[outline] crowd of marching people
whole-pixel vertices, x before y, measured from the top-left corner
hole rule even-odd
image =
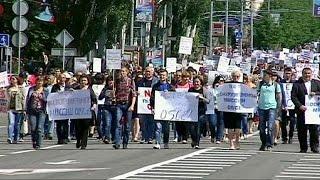
[[[172,137],[175,142],[186,144],[191,141],[191,148],[199,149],[201,137],[209,137],[212,143],[219,144],[226,141],[232,150],[240,149],[240,139],[246,139],[257,127],[260,132],[261,145],[260,151],[270,150],[281,141],[285,144],[292,144],[294,132],[297,126],[301,153],[308,150],[307,139],[307,131],[310,130],[310,148],[314,153],[318,153],[318,125],[305,125],[304,111],[306,110],[304,96],[305,94],[312,96],[320,94],[320,82],[311,78],[312,70],[308,68],[303,68],[302,77],[296,77],[294,68],[286,67],[282,77],[269,67],[254,69],[252,74],[244,74],[237,69],[232,72],[229,80],[220,75],[216,76],[212,83],[208,84],[208,74],[204,71],[198,71],[191,67],[181,69],[169,74],[165,69],[154,69],[151,64],[145,68],[124,66],[119,70],[107,73],[90,74],[63,72],[58,68],[46,75],[41,68],[37,73],[30,75],[24,72],[18,75],[10,75],[10,85],[6,90],[8,97],[8,134],[7,143],[14,144],[24,141],[25,136],[30,134],[33,148],[40,149],[42,145],[42,140],[56,140],[58,144],[67,144],[72,140],[76,140],[76,148],[86,149],[88,137],[95,137],[105,144],[111,144],[114,149],[127,149],[130,141],[150,144],[154,144],[153,149],[169,149],[170,129],[174,132]],[[150,106],[153,111],[157,105],[155,101],[155,91],[181,91],[198,93],[199,102],[198,107],[198,117],[197,122],[175,122],[155,120],[153,114],[137,114],[137,99],[139,86],[152,88],[150,100]],[[215,98],[207,97],[207,91],[216,89],[226,83],[240,83],[258,91],[258,106],[253,113],[222,112],[215,108],[212,113],[206,113],[208,103]],[[56,120],[49,120],[46,108],[46,99],[49,94],[77,90],[90,90],[92,118],[78,120],[74,119]],[[291,97],[296,109],[287,109],[282,83],[293,83]],[[105,85],[99,93],[93,91],[92,85]],[[289,125],[289,134],[287,129]]]

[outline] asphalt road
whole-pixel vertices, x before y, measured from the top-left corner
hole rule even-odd
[[[44,141],[43,149],[37,151],[33,150],[29,140],[18,144],[6,144],[6,130],[4,126],[0,126],[0,179],[201,179],[292,179],[296,178],[305,179],[311,178],[316,179],[320,179],[320,173],[316,172],[320,170],[320,155],[311,153],[303,154],[297,153],[299,149],[296,138],[293,144],[278,145],[271,152],[262,152],[258,151],[260,144],[259,136],[255,135],[246,140],[241,140],[241,150],[229,151],[227,143],[217,144],[210,143],[208,138],[202,138],[201,142],[200,149],[192,149],[189,144],[183,144],[171,142],[170,149],[166,149],[154,150],[150,144],[143,144],[133,143],[129,144],[129,149],[114,150],[110,144],[105,144],[93,138],[90,139],[86,150],[80,150],[75,148],[74,142],[64,145],[56,145],[56,141]]]

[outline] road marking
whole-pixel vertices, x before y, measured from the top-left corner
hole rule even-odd
[[[26,150],[14,152],[9,153],[11,154],[20,154],[30,152],[37,151],[33,149],[29,150]],[[49,149],[64,146],[62,145],[52,145],[54,146],[50,146],[41,148],[42,149]]]
[[[297,164],[293,164],[293,166],[309,166],[320,167],[320,164],[308,164],[300,163],[298,162]]]
[[[308,173],[296,172],[298,173],[294,172],[281,172],[281,174],[285,174],[290,175],[290,174],[293,175],[320,175],[320,173]]]
[[[316,170],[304,169],[286,169],[283,171],[290,172],[307,172],[318,173],[319,171],[320,170]]]
[[[134,175],[134,177],[143,177],[138,179],[142,179],[144,177],[149,177],[153,179],[154,177],[159,178],[175,178],[179,179],[177,178],[182,179],[201,179],[204,177],[196,176],[172,176],[174,175],[170,176],[166,176],[165,174],[165,176],[149,175]]]
[[[300,161],[319,161],[320,159],[300,159]]]
[[[7,155],[5,155],[0,155],[0,157],[3,157]]]
[[[238,157],[232,156],[219,156],[215,157],[213,156],[209,157],[203,156],[194,156],[194,158],[201,159],[240,159],[244,160],[248,158],[244,157],[242,157],[236,156]]]
[[[277,178],[289,178],[304,179],[320,179],[320,177],[318,176],[292,176],[280,175],[278,176],[274,176]]]
[[[307,167],[294,166],[292,167],[287,167],[290,169],[312,169],[316,170],[316,169],[320,170],[320,167],[309,167],[311,166]]]
[[[201,162],[191,161],[179,160],[181,161],[176,161],[179,162],[187,163],[200,164],[230,164],[228,165],[232,164],[233,165],[237,163],[233,162]]]
[[[133,176],[137,174],[151,169],[157,167],[168,164],[174,162],[176,162],[183,159],[191,157],[195,155],[202,154],[200,153],[206,152],[210,150],[214,149],[216,148],[206,148],[208,149],[203,149],[189,154],[172,159],[158,163],[147,166],[141,168],[127,173],[122,175],[111,178],[111,180],[115,180],[124,179],[130,176]],[[188,177],[187,175],[186,177]]]
[[[221,164],[203,164],[187,163],[181,163],[178,162],[174,163],[170,163],[171,166],[190,166],[205,167],[223,167],[221,166],[229,167],[233,165]]]
[[[201,159],[187,158],[188,159],[180,160],[181,161],[193,161],[200,162],[213,161],[213,159]],[[215,162],[240,162],[243,160],[236,159],[232,160],[234,159],[214,159]]]
[[[21,175],[36,174],[53,173],[71,172],[84,171],[93,171],[102,170],[111,169],[109,168],[78,168],[70,169],[72,168],[67,168],[65,169],[0,169],[0,175]]]
[[[214,172],[217,170],[211,169],[178,169],[180,168],[174,169],[168,169],[156,168],[153,170],[160,171],[168,171],[183,172]],[[170,166],[169,168],[171,168]],[[150,172],[149,170],[148,172]]]
[[[183,173],[175,172],[152,172],[146,171],[148,172],[142,172],[138,174],[156,174],[161,175],[159,174],[170,175],[189,175],[202,176],[206,176],[211,174],[209,173],[191,173],[181,172]]]
[[[61,165],[72,164],[81,163],[76,161],[77,160],[64,160],[66,161],[54,162],[45,162],[45,164],[54,165]]]
[[[218,153],[220,154],[206,154],[206,156],[203,156],[203,154],[194,156],[197,157],[204,157],[208,158],[215,157],[248,157],[252,156],[252,154],[248,155],[250,154],[227,154],[229,155]]]
[[[161,168],[174,168],[189,169],[223,169],[223,167],[207,167],[203,166],[199,167],[194,166],[192,167],[188,166],[190,167],[186,166],[173,165],[169,164],[171,165],[165,165],[158,167]]]

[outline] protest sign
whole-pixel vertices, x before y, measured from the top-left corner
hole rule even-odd
[[[221,76],[225,79],[223,80],[227,80],[231,79],[231,74],[229,73],[214,71],[209,71],[208,76],[208,84],[211,85],[213,84],[215,78],[220,75]]]
[[[8,99],[6,89],[1,89],[0,92],[0,113],[5,114],[9,113],[8,112]]]
[[[206,110],[206,114],[215,114],[215,89],[211,88],[208,89],[208,90],[204,92],[204,96],[208,99],[209,99],[209,104],[206,104],[207,109]]]
[[[168,72],[168,73],[172,73],[176,72],[177,60],[177,58],[167,58],[166,63],[166,68]]]
[[[121,49],[107,49],[106,52],[106,69],[121,69],[121,53],[122,55]]]
[[[74,72],[76,73],[78,72],[87,73],[88,67],[87,57],[75,57],[74,60]]]
[[[0,89],[1,87],[5,87],[9,86],[9,83],[7,71],[3,71],[5,72],[1,72],[0,75]]]
[[[253,113],[254,109],[257,105],[257,91],[254,89],[249,88],[248,86],[243,84],[237,83],[227,83],[217,88],[217,102],[218,110],[221,111],[226,112],[247,113]]]
[[[285,98],[286,106],[287,109],[294,109],[295,107],[291,99],[291,92],[293,84],[294,83],[281,83],[283,84],[284,94],[285,97],[282,98]]]
[[[94,92],[97,98],[97,100],[102,90],[105,86],[106,85],[100,85],[94,84],[93,86],[92,84],[92,89]],[[104,100],[106,99],[101,99],[103,100],[98,100],[98,103],[100,105],[104,104]]]
[[[227,68],[228,69],[230,61],[230,59],[225,57],[221,56],[219,60],[217,71],[224,72],[226,72]]]
[[[93,58],[93,70],[92,68],[93,72],[96,72],[101,73],[101,60],[103,59],[99,58]]]
[[[198,120],[198,103],[199,99],[195,96],[199,95],[197,93],[177,92],[170,92],[156,91],[155,94],[155,104],[156,104],[154,112],[155,113],[154,118],[156,120],[177,121],[182,121],[197,122]]]
[[[319,64],[310,64],[300,63],[296,63],[296,68],[295,68],[297,72],[297,76],[300,77],[302,76],[302,72],[304,68],[309,67],[312,71],[312,78],[317,79],[318,79],[319,68]]]
[[[151,92],[152,88],[144,87],[138,87],[138,98],[137,103],[138,101],[137,109],[137,113],[140,114],[152,114],[151,111],[150,100]]]
[[[50,120],[77,119],[91,119],[92,117],[91,109],[91,104],[90,91],[88,90],[79,90],[77,91],[67,91],[55,93],[50,93],[47,98],[47,110],[49,117]]]
[[[191,55],[192,50],[193,38],[185,37],[182,36],[180,39],[179,50],[179,54],[182,54]]]
[[[191,67],[197,71],[198,73],[201,67],[201,65],[190,62],[189,65],[189,67]]]
[[[307,109],[305,112],[305,124],[315,124],[320,125],[320,96],[312,96],[305,95],[305,105]]]
[[[251,63],[249,62],[241,62],[240,64],[240,68],[243,73],[249,75],[251,74]]]

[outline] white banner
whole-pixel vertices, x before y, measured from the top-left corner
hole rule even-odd
[[[105,104],[104,103],[105,99],[99,100],[98,98],[102,90],[105,86],[106,85],[101,85],[93,84],[92,86],[92,90],[93,90],[98,100],[98,104],[101,105]]]
[[[121,49],[107,49],[106,54],[106,69],[121,69]]]
[[[9,83],[7,71],[3,71],[5,72],[1,72],[0,75],[0,88],[9,86]]]
[[[284,96],[285,100],[287,109],[294,109],[295,107],[291,99],[291,92],[293,84],[294,83],[281,83],[283,84],[283,88],[285,97]]]
[[[251,74],[251,63],[249,62],[241,62],[240,64],[240,68],[243,73],[249,75]]]
[[[227,83],[217,88],[217,102],[218,110],[221,111],[226,112],[247,113],[253,113],[254,109],[257,105],[257,91],[254,89],[249,88],[248,86],[243,84],[237,83]]]
[[[1,89],[0,92],[0,113],[3,114],[7,114],[8,112],[8,99],[6,89]]]
[[[175,92],[170,92],[156,91],[155,94],[155,112],[154,119],[157,120],[178,121],[182,121],[197,122],[198,120],[198,103],[199,99],[195,96],[199,95],[197,93]]]
[[[166,68],[168,72],[168,73],[172,73],[176,72],[177,58],[170,58],[172,57],[166,59]]]
[[[307,110],[305,112],[305,124],[315,124],[320,125],[320,96],[315,96],[311,97],[307,95],[305,95],[305,103]]]
[[[91,108],[91,104],[90,91],[88,90],[79,90],[77,91],[67,91],[56,93],[50,93],[47,98],[47,110],[49,117],[50,120],[77,119],[90,119],[92,118],[92,114],[90,108]]]
[[[192,50],[193,38],[185,37],[182,36],[180,39],[179,50],[179,52],[177,53],[182,54],[191,55]]]
[[[298,78],[302,76],[302,70],[307,67],[309,67],[312,71],[312,78],[317,79],[318,79],[317,75],[318,77],[319,68],[319,64],[310,64],[300,63],[296,63],[295,68],[296,69]]]
[[[78,72],[87,73],[88,69],[88,66],[87,57],[75,57],[74,60],[74,72],[76,73]]]
[[[223,72],[227,72],[228,66],[229,68],[230,59],[222,56],[220,56],[220,59],[219,59],[217,71]]]
[[[101,71],[101,63],[102,59],[100,58],[93,58],[93,70],[92,68],[93,72],[97,72],[100,73]]]
[[[152,88],[144,87],[138,87],[138,94],[139,92],[137,103],[138,101],[137,109],[137,113],[140,114],[152,114],[151,110],[150,101],[151,92]]]
[[[204,96],[208,99],[210,100],[209,104],[206,104],[207,110],[206,109],[206,114],[215,114],[215,89],[211,88],[207,89],[204,93],[205,93]]]

